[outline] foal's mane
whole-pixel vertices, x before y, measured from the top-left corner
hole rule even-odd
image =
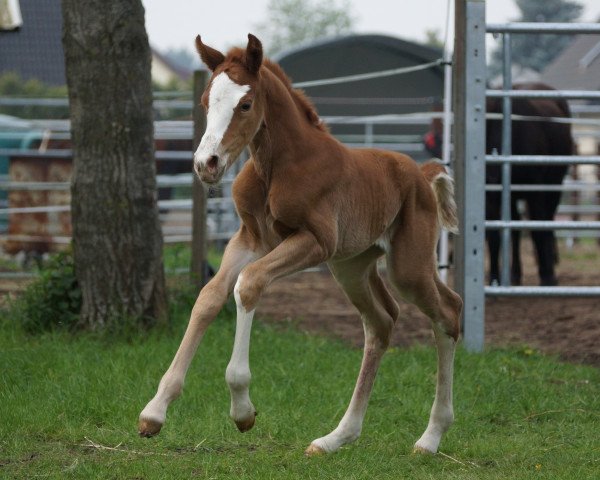
[[[283,84],[291,95],[297,108],[303,113],[311,125],[322,131],[327,131],[327,128],[320,118],[314,106],[302,90],[294,89],[289,78],[280,66],[276,63],[267,59],[263,62],[263,66],[273,73]]]
[[[263,59],[262,66],[271,72],[283,85],[287,90],[291,96],[297,109],[302,113],[312,127],[324,132],[328,131],[327,127],[321,120],[314,106],[302,90],[294,89],[290,79],[281,67],[276,63],[268,59]],[[239,48],[234,48],[228,52],[226,60],[245,65],[246,50]]]

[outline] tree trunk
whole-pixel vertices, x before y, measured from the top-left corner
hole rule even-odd
[[[133,317],[145,323],[166,320],[166,299],[162,258],[162,237],[158,214],[156,190],[156,170],[154,157],[151,73],[151,54],[144,23],[144,10],[140,0],[63,0],[63,40],[69,96],[74,169],[71,188],[73,239],[76,275],[82,291],[81,323],[85,327],[97,329],[114,320]]]

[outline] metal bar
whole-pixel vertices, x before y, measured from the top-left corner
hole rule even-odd
[[[489,24],[485,27],[488,33],[535,33],[564,34],[572,34],[595,33],[600,34],[600,24],[596,23],[568,23],[516,22],[517,23],[493,24]]]
[[[22,182],[0,181],[0,189],[11,191],[62,191],[70,189],[70,182]]]
[[[0,215],[20,214],[39,213],[51,213],[70,212],[70,205],[47,205],[45,206],[21,207],[0,208]],[[175,199],[173,200],[158,200],[158,208],[161,210],[192,210],[192,199]],[[213,209],[223,205],[233,205],[233,199],[229,197],[223,198],[209,198],[207,202],[207,206]]]
[[[50,107],[54,108],[63,107],[68,107],[69,103],[67,98],[44,98],[6,97],[0,97],[0,106],[20,106],[24,107],[28,106],[41,107]],[[153,100],[153,107],[156,109],[165,109],[188,110],[192,110],[193,102],[190,100]]]
[[[43,151],[32,149],[0,148],[0,156],[14,156],[38,158],[48,157],[59,158],[72,158],[72,149],[50,149]],[[164,151],[160,150],[155,152],[155,158],[158,160],[173,160],[180,161],[185,160],[191,163],[192,155],[192,151]]]
[[[12,191],[62,191],[70,189],[70,182],[36,182],[14,181],[0,181],[0,189]],[[184,174],[182,175],[157,175],[157,184],[158,188],[174,187],[181,186],[192,186],[192,178],[191,174]]]
[[[570,238],[574,237],[579,238],[600,238],[600,231],[574,231],[567,230],[555,232],[555,236],[561,238]]]
[[[40,243],[59,244],[69,244],[71,240],[70,236],[39,235],[11,234],[0,236],[3,241],[26,242]]]
[[[600,296],[600,286],[568,286],[546,287],[526,286],[514,287],[501,287],[487,286],[485,289],[485,294],[491,296],[509,296],[513,297],[520,296],[540,296],[547,297],[554,296],[577,297],[593,297]]]
[[[509,156],[512,154],[512,126],[511,122],[512,108],[512,99],[506,96],[502,98],[503,109],[502,128],[502,155]],[[501,220],[507,222],[511,220],[511,164],[505,161],[502,165],[501,217]],[[500,282],[502,286],[510,286],[510,247],[511,231],[507,228],[503,228],[501,234],[501,261]],[[504,91],[509,91],[512,87],[511,56],[511,38],[509,33],[505,33],[503,36],[502,46],[503,50],[503,87]]]
[[[553,185],[511,185],[511,191],[514,192],[573,192],[579,191],[594,192],[600,192],[600,184],[587,184],[575,184]],[[486,191],[502,191],[502,185],[498,184],[488,184],[484,187]]]
[[[478,0],[455,1],[455,32],[453,72],[455,122],[454,129],[456,197],[457,201],[461,234],[455,238],[455,285],[464,302],[463,315],[463,335],[465,348],[472,351],[482,351],[484,344],[484,313],[485,299],[484,290],[485,278],[484,274],[485,164],[485,94],[486,69],[485,38],[485,2]]]
[[[486,162],[491,163],[501,163],[506,162],[514,164],[545,164],[543,165],[559,164],[563,165],[566,164],[570,165],[577,164],[591,164],[600,165],[600,156],[596,155],[586,156],[563,156],[525,155],[486,155],[485,158]]]
[[[0,215],[22,214],[27,213],[53,213],[70,212],[70,205],[60,205],[58,206],[47,206],[25,207],[16,207],[4,208],[0,209]]]
[[[557,213],[560,214],[581,214],[585,215],[600,214],[600,205],[583,205],[579,204],[577,205],[559,205]]]
[[[485,222],[485,229],[516,229],[539,230],[569,229],[574,230],[600,230],[600,221],[512,221],[493,220]]]
[[[488,89],[486,92],[486,96],[490,98],[500,98],[504,97],[519,98],[533,98],[556,99],[600,99],[600,91],[580,90],[512,90],[506,91],[500,90]]]
[[[452,64],[451,66],[452,55],[448,44],[446,44],[444,50],[444,95],[443,102],[442,145],[442,161],[444,165],[451,165],[451,139],[452,117]],[[445,267],[438,270],[439,276],[444,283],[448,284],[448,277],[450,260],[449,245],[449,232],[444,229],[440,232],[438,259],[438,263]],[[448,16],[446,28],[447,33],[450,28],[450,17]]]

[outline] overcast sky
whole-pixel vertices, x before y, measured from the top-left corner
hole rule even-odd
[[[146,10],[146,24],[152,46],[162,51],[172,48],[184,47],[193,50],[195,36],[200,33],[204,41],[211,46],[223,50],[235,45],[246,45],[247,33],[252,32],[260,38],[260,32],[255,26],[267,19],[267,0],[142,0]],[[448,0],[351,0],[353,14],[356,19],[355,33],[382,33],[407,39],[424,40],[426,29],[438,29],[443,37]],[[488,22],[504,22],[518,17],[518,11],[513,0],[486,0],[486,13]],[[600,16],[600,0],[577,0],[584,5],[583,21],[596,21]]]

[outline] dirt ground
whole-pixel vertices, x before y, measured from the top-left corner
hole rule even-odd
[[[487,298],[485,309],[485,345],[502,346],[513,345],[530,347],[545,353],[556,354],[566,361],[591,364],[600,367],[600,298],[502,298]],[[362,324],[358,315],[328,271],[318,272],[304,272],[274,282],[261,300],[257,314],[268,322],[291,322],[303,331],[340,338],[356,346],[363,346]],[[557,268],[560,285],[600,285],[600,246],[590,243],[576,245],[572,251],[561,245],[561,260]],[[403,347],[418,343],[432,344],[432,336],[428,319],[413,306],[401,303],[403,316],[394,329],[393,345]],[[524,285],[537,285],[537,276],[530,243],[527,239],[524,243]]]

